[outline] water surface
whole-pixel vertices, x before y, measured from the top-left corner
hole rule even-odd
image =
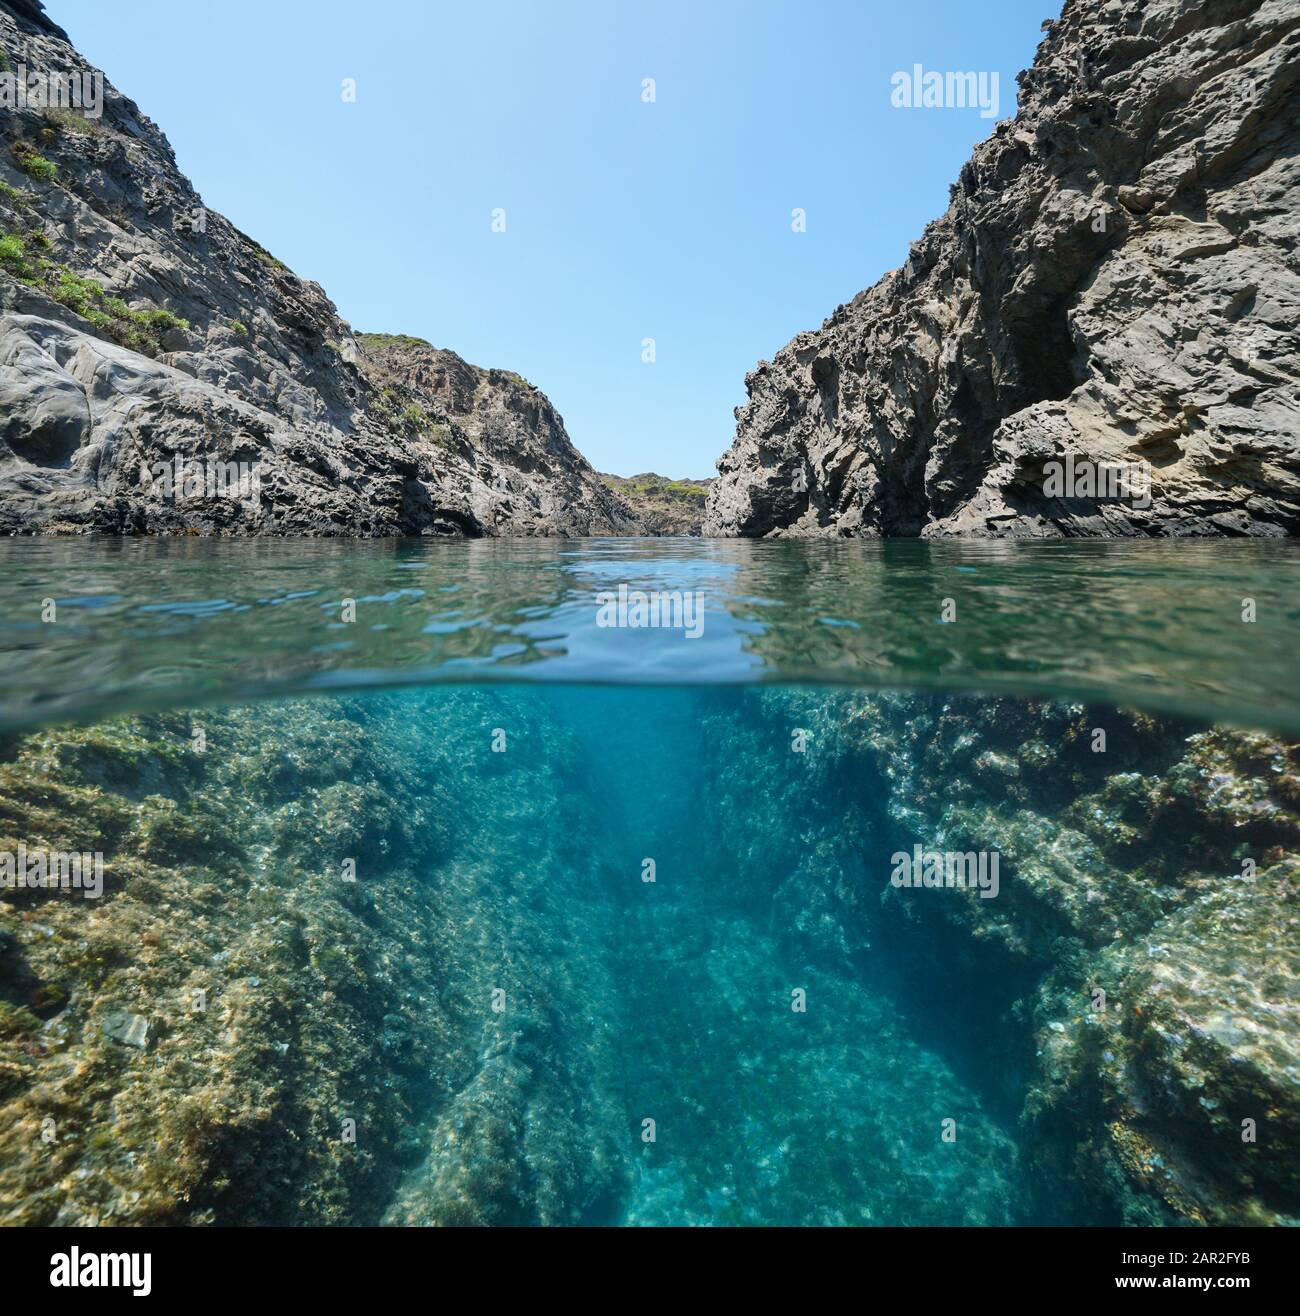
[[[813,682],[1050,694],[1136,702],[1183,713],[1252,718],[1300,728],[1294,654],[1300,611],[1300,551],[1282,542],[1113,542],[733,541],[673,539],[430,541],[12,540],[0,542],[0,725],[123,707],[301,690],[452,681],[559,681],[594,684]],[[683,629],[600,627],[598,596],[623,585],[631,590],[691,593],[704,609],[702,634],[689,639]],[[355,622],[342,620],[348,599],[355,601]],[[41,620],[53,599],[55,622]]]

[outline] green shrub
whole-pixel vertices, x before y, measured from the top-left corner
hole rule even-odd
[[[27,143],[15,142],[10,147],[11,154],[17,163],[30,177],[43,182],[54,182],[57,176],[58,169],[56,164],[42,156]]]
[[[255,255],[264,263],[273,269],[285,272],[290,272],[288,266],[252,239],[248,239],[254,250]]]
[[[428,341],[411,335],[361,332],[355,335],[356,339],[361,342],[363,346],[375,348],[395,347],[420,347],[427,348],[431,346]]]
[[[54,299],[85,318],[104,336],[136,351],[155,356],[162,352],[162,338],[171,328],[189,328],[188,321],[162,308],[134,312],[121,298],[107,295],[102,287],[93,280],[77,275],[62,265],[53,268],[53,284],[46,289]]]
[[[31,199],[26,193],[4,181],[0,179],[0,198],[10,205],[17,207],[28,207],[32,204]]]
[[[27,260],[27,253],[23,240],[15,234],[0,235],[0,266],[16,274],[27,276],[31,272]]]
[[[403,408],[399,415],[399,419],[404,426],[417,431],[421,430],[428,424],[428,418],[423,408],[418,404],[412,403]]]
[[[137,313],[127,312],[134,316],[137,322],[148,329],[157,333],[159,337],[169,329],[189,329],[188,321],[163,308],[152,308],[146,311]]]
[[[89,118],[86,114],[74,109],[58,107],[46,108],[43,115],[49,123],[64,131],[85,135],[101,135],[104,130],[102,120]]]
[[[93,281],[77,275],[65,267],[60,267],[57,273],[56,281],[51,294],[56,301],[83,315],[104,297],[103,289]]]

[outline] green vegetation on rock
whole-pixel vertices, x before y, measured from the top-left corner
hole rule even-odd
[[[172,331],[189,329],[188,321],[163,308],[133,309],[121,298],[111,295],[98,283],[74,272],[66,266],[30,254],[28,244],[48,250],[50,240],[39,229],[24,234],[12,233],[0,234],[0,265],[17,279],[44,292],[91,323],[102,336],[131,349],[155,357],[164,353],[166,336]]]
[[[599,478],[610,490],[624,500],[652,534],[667,535],[700,535],[707,496],[713,480],[672,479],[649,473],[629,477],[601,474]]]
[[[22,170],[35,180],[42,182],[54,182],[59,174],[57,165],[43,156],[27,142],[17,141],[10,144],[11,156]]]

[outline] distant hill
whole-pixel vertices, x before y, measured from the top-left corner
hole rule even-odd
[[[650,472],[627,477],[601,473],[598,479],[625,501],[643,525],[645,534],[664,536],[699,536],[707,497],[714,480],[673,479]]]

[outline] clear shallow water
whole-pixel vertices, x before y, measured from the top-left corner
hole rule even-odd
[[[0,544],[6,629],[0,651],[0,847],[103,852],[105,892],[0,891],[0,1222],[17,1223],[1155,1224],[1300,1217],[1300,1038],[1295,857],[1300,796],[1293,749],[1296,556],[1287,545],[778,544],[613,540],[569,543],[379,544],[43,541]],[[597,625],[600,591],[699,590],[704,632]],[[999,856],[999,891],[900,889],[890,876],[912,848]],[[1236,1123],[1254,1112],[1264,1146],[1242,1144]],[[43,1145],[40,1122],[52,1110],[66,1136]]]
[[[439,542],[60,540],[0,541],[0,726],[129,706],[385,684],[489,680],[709,684],[772,681],[1003,691],[1131,701],[1198,715],[1256,718],[1300,728],[1294,650],[1300,615],[1300,551],[1281,542],[931,543],[916,541],[749,542],[638,539]],[[703,630],[690,640],[682,627],[600,627],[598,595],[618,587],[699,595]],[[341,621],[344,599],[356,600],[355,622]],[[1242,623],[1244,599],[1255,600],[1255,622]],[[43,623],[43,607],[53,599],[57,621]],[[948,599],[956,620],[942,620]]]

